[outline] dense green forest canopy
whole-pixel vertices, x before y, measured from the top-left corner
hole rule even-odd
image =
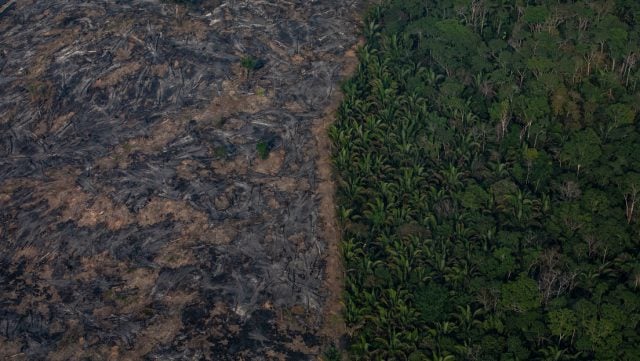
[[[640,360],[640,130],[638,126],[640,66],[640,3],[635,0],[597,1],[453,0],[391,0],[373,8],[363,29],[367,42],[359,51],[360,65],[354,77],[344,85],[345,98],[338,111],[338,119],[330,134],[335,145],[334,162],[339,181],[339,217],[343,226],[343,250],[346,271],[345,316],[350,331],[352,359],[371,360]]]

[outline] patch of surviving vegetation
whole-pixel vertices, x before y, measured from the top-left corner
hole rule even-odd
[[[335,146],[333,162],[339,175],[339,216],[344,230],[342,246],[346,270],[345,318],[350,336],[353,360],[640,360],[640,156],[639,99],[640,5],[637,1],[447,1],[391,0],[373,8],[364,26],[367,43],[357,51],[360,62],[356,75],[344,85],[344,101],[338,110],[338,122],[329,130]]]
[[[258,155],[261,159],[267,159],[269,155],[270,149],[271,148],[269,144],[270,143],[268,143],[264,141],[261,141],[257,143],[256,148]]]
[[[246,56],[241,59],[241,65],[248,70],[252,71],[253,70],[257,70],[261,68],[265,65],[265,61],[261,59],[258,59],[252,56]]]

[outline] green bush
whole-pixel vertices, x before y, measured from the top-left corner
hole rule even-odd
[[[246,56],[241,59],[241,66],[245,68],[250,71],[257,70],[261,68],[265,65],[265,61],[261,59],[253,57],[254,56]]]
[[[322,359],[325,361],[340,361],[341,359],[341,352],[334,346],[336,345],[332,345],[324,351]]]
[[[270,146],[267,142],[261,141],[257,143],[256,148],[258,155],[261,159],[268,159],[271,148]]]

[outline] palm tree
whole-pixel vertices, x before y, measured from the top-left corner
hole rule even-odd
[[[398,207],[392,207],[390,216],[391,224],[397,227],[410,222],[413,218],[416,213],[415,211],[403,203],[403,205]]]
[[[470,305],[467,304],[465,307],[459,305],[457,308],[458,312],[452,314],[452,317],[458,321],[458,328],[464,332],[467,338],[474,327],[478,327],[482,322],[478,319],[485,312],[481,309],[472,310]]]
[[[397,176],[399,186],[398,188],[405,194],[411,194],[414,190],[418,188],[418,184],[424,180],[423,173],[423,167],[416,165],[410,168],[402,168],[402,175]]]
[[[454,151],[455,157],[461,161],[463,161],[468,164],[478,158],[481,146],[474,138],[472,133],[457,133],[456,138],[456,142],[458,146]]]
[[[434,86],[436,85],[444,79],[445,79],[444,75],[435,73],[435,71],[431,68],[424,67],[420,69],[419,75],[422,76],[423,80],[430,86]]]
[[[348,262],[359,259],[364,253],[362,246],[355,238],[351,237],[346,237],[348,238],[344,238],[340,245],[343,258],[345,260]]]
[[[407,360],[406,351],[412,347],[401,341],[400,333],[394,329],[392,329],[387,332],[386,337],[376,337],[375,341],[379,343],[381,347],[380,347],[373,353],[376,359],[383,360]]]
[[[488,252],[492,252],[495,247],[496,228],[494,227],[493,227],[488,229],[485,233],[480,235],[480,239],[482,244],[482,247],[483,251]]]
[[[442,278],[448,269],[448,253],[446,248],[443,248],[438,251],[434,251],[431,253],[431,257],[428,261],[431,266],[437,271],[438,271]]]
[[[454,356],[452,355],[441,355],[438,353],[434,353],[428,361],[454,361],[456,360]]]
[[[363,30],[363,34],[369,44],[375,44],[380,35],[380,27],[378,23],[373,20],[369,22],[368,22],[364,28]]]
[[[401,288],[395,289],[390,288],[383,291],[382,296],[381,303],[389,309],[393,310],[400,305],[406,304],[406,301],[411,298],[411,294],[406,290]]]
[[[340,181],[340,194],[348,204],[352,204],[356,205],[361,203],[364,192],[363,180],[360,176],[351,174],[346,174],[346,179],[342,178]]]
[[[405,303],[403,303],[395,307],[394,312],[396,324],[406,330],[410,328],[413,323],[419,318],[419,314],[416,310]]]
[[[574,354],[569,354],[568,349],[563,349],[555,345],[551,345],[539,351],[541,355],[535,360],[546,361],[555,361],[574,360],[579,358],[582,353],[578,352]]]
[[[516,225],[521,225],[524,218],[530,219],[533,209],[534,205],[534,201],[530,199],[528,194],[525,190],[525,192],[518,188],[514,194],[507,195],[507,200],[511,207],[511,214],[517,221]]]
[[[370,344],[367,339],[364,335],[360,335],[360,337],[355,340],[352,344],[351,348],[354,354],[357,355],[370,355],[371,353],[370,348]],[[363,359],[361,358],[357,358],[361,360]]]
[[[364,208],[365,209],[363,213],[367,218],[369,220],[374,231],[379,229],[387,224],[388,218],[387,206],[386,205],[381,198],[375,198],[374,202],[367,202]]]
[[[436,174],[441,183],[442,187],[453,192],[457,190],[462,187],[463,183],[462,184],[462,179],[463,173],[461,173],[455,165],[449,164],[448,168],[444,169],[441,174]]]
[[[460,260],[455,262],[452,266],[446,268],[446,272],[444,275],[445,280],[450,283],[457,287],[467,283],[474,275],[477,275],[477,271],[475,266],[470,262],[466,260]]]
[[[509,172],[507,163],[497,162],[490,161],[488,165],[489,169],[493,171],[496,178],[497,179],[501,179],[505,178],[509,176]]]
[[[409,242],[405,242],[396,239],[386,247],[386,253],[389,255],[390,267],[394,270],[400,284],[403,285],[407,282],[413,270],[421,256],[422,252],[410,238]]]
[[[362,327],[362,322],[365,314],[369,313],[369,309],[360,305],[356,304],[351,297],[344,297],[343,306],[343,313],[345,322],[350,328],[354,330]]]
[[[398,185],[393,182],[389,182],[381,181],[378,185],[378,190],[379,192],[387,202],[389,204],[394,207],[396,202],[398,191]]]
[[[347,147],[341,147],[337,154],[333,158],[333,163],[336,168],[340,171],[344,171],[350,168],[353,163],[353,161],[351,153]]]
[[[404,47],[402,46],[401,42],[398,38],[397,34],[390,34],[392,35],[387,35],[382,38],[381,42],[385,55],[393,59],[401,59],[403,54]]]

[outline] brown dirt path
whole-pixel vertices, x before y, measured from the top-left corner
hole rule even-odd
[[[345,335],[347,330],[342,315],[342,294],[344,287],[344,271],[342,263],[342,256],[340,250],[341,234],[336,215],[336,206],[335,197],[336,187],[331,159],[333,150],[331,142],[328,136],[328,130],[334,120],[334,114],[342,99],[341,91],[335,91],[327,111],[327,115],[314,124],[313,132],[319,152],[319,158],[316,163],[319,180],[317,191],[320,197],[320,203],[319,208],[323,235],[327,242],[327,250],[325,274],[325,286],[328,292],[328,296],[323,313],[323,324],[320,334],[335,345],[339,345],[341,336]],[[342,61],[342,69],[341,76],[345,79],[353,74],[357,66],[356,45],[346,52]],[[358,45],[364,43],[362,38]]]

